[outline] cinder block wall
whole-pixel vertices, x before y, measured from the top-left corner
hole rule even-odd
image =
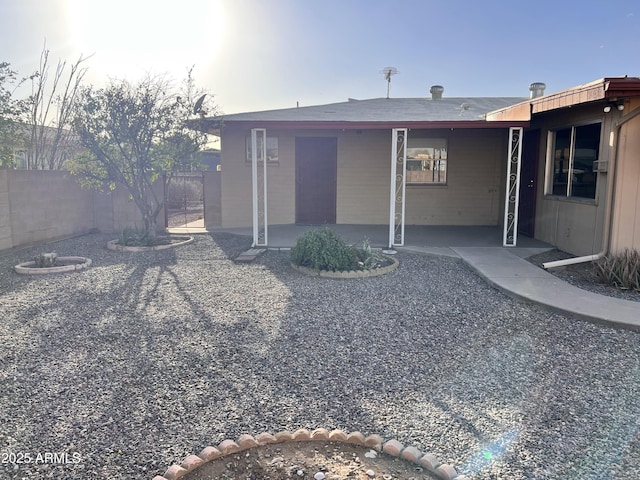
[[[0,250],[1,250],[13,247],[9,202],[8,171],[0,169]]]
[[[96,228],[105,233],[115,233],[120,231],[126,226],[142,226],[142,218],[134,202],[130,200],[127,192],[121,187],[112,192],[104,193],[82,188],[67,171],[7,170],[0,169],[0,250],[33,244],[86,233]],[[164,229],[164,211],[158,215],[158,230]],[[163,194],[163,186],[161,181],[154,185],[161,198]]]
[[[44,171],[2,170],[0,183],[4,192],[0,193],[0,231],[2,235],[0,242],[0,248],[10,248],[84,233],[94,228],[94,215],[93,202],[94,192],[81,189],[67,171]]]

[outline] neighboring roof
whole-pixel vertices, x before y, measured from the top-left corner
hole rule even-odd
[[[385,128],[395,125],[413,127],[422,125],[432,128],[453,126],[464,127],[498,127],[498,125],[486,125],[485,116],[488,112],[521,102],[525,98],[519,97],[497,97],[479,98],[459,97],[451,98],[446,97],[435,100],[428,98],[382,98],[362,100],[350,99],[346,102],[314,106],[224,115],[208,119],[212,128],[221,121],[224,125],[239,122],[256,124],[260,123],[292,126],[294,122],[297,126],[318,127]]]
[[[586,84],[573,87],[565,90],[535,98],[489,112],[487,116],[488,120],[504,121],[513,120],[529,121],[534,114],[562,108],[571,107],[580,104],[604,100],[614,100],[626,97],[640,96],[640,77],[607,77]]]

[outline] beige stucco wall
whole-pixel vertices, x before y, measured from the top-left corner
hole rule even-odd
[[[268,130],[266,135],[278,137],[279,166],[268,166],[268,220],[270,224],[290,224],[295,222],[295,137],[300,136],[338,137],[337,178],[337,224],[387,224],[389,220],[391,130]],[[427,225],[499,225],[501,221],[502,204],[504,196],[502,185],[507,152],[506,141],[506,130],[491,129],[473,130],[410,131],[408,136],[448,137],[449,161],[448,186],[406,186],[406,224]],[[251,130],[226,126],[223,135],[221,149],[222,177],[222,227],[246,227],[252,224],[251,167],[245,160],[245,141]]]
[[[213,228],[221,226],[221,194],[220,190],[221,186],[221,172],[213,170],[211,171],[203,171],[204,193],[204,213],[206,228]]]
[[[600,150],[600,160],[608,160],[614,151],[610,141],[610,134],[619,115],[617,110],[605,115],[600,104],[595,106],[578,107],[561,112],[540,115],[534,118],[531,127],[541,129],[541,140],[538,172],[535,226],[535,238],[549,243],[564,251],[577,255],[586,255],[598,253],[603,245],[603,229],[606,206],[607,173],[598,173],[595,200],[558,197],[544,194],[548,136],[549,130],[600,120],[602,120]]]
[[[622,125],[619,138],[616,171],[616,177],[614,208],[611,236],[611,252],[622,252],[626,248],[632,248],[640,251],[640,115]],[[628,111],[632,111],[636,108],[640,108],[640,99],[634,103],[627,105]]]

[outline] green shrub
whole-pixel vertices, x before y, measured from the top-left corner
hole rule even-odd
[[[342,238],[340,237],[328,227],[310,230],[297,239],[296,244],[291,253],[292,262],[296,265],[312,268],[318,270],[341,271],[347,271],[361,269],[358,265],[359,258],[354,248],[346,244]]]
[[[388,262],[388,259],[378,250],[373,250],[369,239],[365,239],[362,244],[362,248],[354,249],[358,258],[358,265],[360,269],[370,269],[378,267]]]
[[[149,246],[153,244],[153,241],[149,237],[147,233],[143,229],[139,229],[135,227],[125,227],[118,237],[118,244],[125,246]]]
[[[638,251],[625,249],[624,253],[617,255],[611,255],[607,256],[601,261],[596,263],[596,272],[601,281],[609,285],[616,287],[620,289],[640,291],[640,254]]]
[[[34,257],[35,267],[40,268],[50,268],[56,266],[57,262],[57,253],[41,253]]]

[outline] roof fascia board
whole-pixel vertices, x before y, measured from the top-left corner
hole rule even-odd
[[[329,129],[352,130],[390,129],[395,128],[426,129],[452,129],[456,128],[467,129],[476,129],[522,127],[529,127],[529,121],[493,121],[489,122],[482,120],[477,121],[410,121],[404,122],[400,121],[390,122],[360,122],[338,121],[228,121],[224,123],[223,127],[232,126],[250,128],[261,127],[275,129]]]
[[[640,79],[632,77],[611,77],[601,79],[582,85],[570,88],[562,91],[525,101],[487,114],[487,120],[503,120],[509,118],[525,119],[529,120],[531,115],[591,102],[628,96],[640,96]],[[527,116],[527,105],[529,112]]]

